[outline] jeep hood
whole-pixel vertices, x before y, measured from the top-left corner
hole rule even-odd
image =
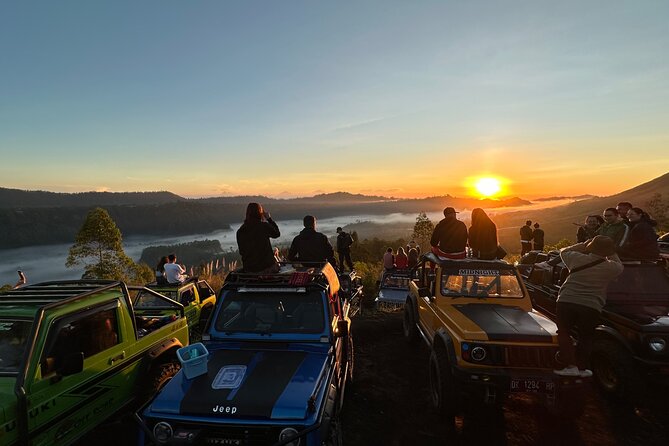
[[[550,320],[536,312],[529,312],[518,307],[493,304],[462,304],[454,306],[457,310],[474,323],[481,330],[477,332],[469,330],[468,335],[475,339],[481,339],[481,335],[491,341],[518,342],[540,342],[553,343],[557,335],[557,326]]]
[[[182,370],[176,375],[150,405],[149,410],[153,415],[166,414],[175,414],[187,416],[204,416],[219,419],[306,419],[309,415],[308,403],[311,396],[317,392],[317,386],[324,384],[324,380],[318,379],[325,373],[328,357],[326,353],[286,350],[215,350],[208,356],[207,373],[188,380]]]
[[[605,310],[622,316],[631,320],[649,330],[665,332],[669,332],[669,304],[656,304],[658,305],[641,304],[637,305],[631,304],[610,304],[605,307]]]

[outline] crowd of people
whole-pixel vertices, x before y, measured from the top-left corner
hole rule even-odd
[[[623,260],[656,260],[659,256],[659,247],[657,241],[658,236],[655,231],[657,223],[649,214],[642,209],[634,206],[628,202],[621,202],[615,207],[606,208],[601,215],[588,215],[583,224],[574,223],[579,227],[576,234],[577,243],[584,243],[599,235],[605,236],[612,239],[617,253]],[[528,220],[520,229],[521,255],[523,255],[532,249],[532,241],[534,241],[534,250],[544,250],[544,234],[537,223],[531,228],[532,222]]]
[[[392,248],[388,247],[383,257],[383,266],[385,270],[414,268],[417,265],[420,254],[420,247],[413,239],[405,248],[401,247],[398,248],[396,253],[394,253]]]

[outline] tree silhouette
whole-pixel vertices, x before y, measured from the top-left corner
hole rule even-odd
[[[421,252],[425,253],[430,251],[430,242],[434,229],[434,225],[424,212],[420,212],[417,216],[412,235],[412,239],[421,247]]]
[[[137,267],[132,260],[124,253],[121,233],[113,220],[104,208],[95,208],[88,213],[83,225],[76,236],[74,244],[70,249],[66,263],[66,267],[70,268],[81,264],[85,264],[83,279],[96,279],[127,280],[129,274],[135,276],[135,271]]]

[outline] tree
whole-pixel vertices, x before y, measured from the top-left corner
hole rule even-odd
[[[113,220],[105,209],[97,208],[90,211],[87,215],[83,225],[76,236],[74,244],[70,249],[66,263],[66,267],[70,268],[82,264],[86,265],[82,279],[96,279],[125,280],[133,276],[141,276],[141,274],[133,274],[133,270],[137,268],[133,261],[124,253],[121,233]]]
[[[412,239],[421,247],[422,252],[430,252],[430,242],[434,229],[434,225],[431,221],[427,216],[425,212],[420,212],[417,216],[412,235]]]

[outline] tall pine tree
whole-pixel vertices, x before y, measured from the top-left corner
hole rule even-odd
[[[124,253],[121,233],[113,220],[104,208],[95,208],[88,213],[84,223],[76,236],[74,244],[70,249],[66,264],[68,268],[84,264],[84,270],[83,279],[94,279],[127,280],[129,273],[136,269],[134,262]]]

